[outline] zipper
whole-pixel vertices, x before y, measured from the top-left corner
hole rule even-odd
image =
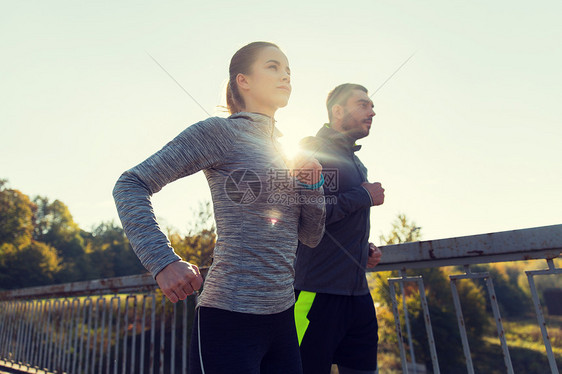
[[[365,175],[363,174],[361,169],[357,163],[356,158],[353,151],[350,150],[350,157],[351,157],[357,171],[363,183],[364,182],[368,182]],[[353,286],[354,291],[357,291],[359,285],[363,276],[364,276],[364,269],[357,267],[358,269],[356,273],[355,285]],[[360,252],[359,262],[362,266],[362,261],[364,253],[363,249]],[[370,214],[370,211],[367,213],[365,214]],[[365,264],[365,268],[366,270],[366,266]],[[368,227],[365,228],[368,229]]]

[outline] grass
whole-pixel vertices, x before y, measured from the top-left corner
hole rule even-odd
[[[503,325],[513,367],[515,372],[534,373],[546,373],[550,371],[545,348],[541,332],[536,318],[533,314],[524,319],[509,321],[503,321]],[[482,359],[482,365],[493,373],[502,373],[506,370],[496,370],[500,363],[503,368],[503,357],[501,354],[501,349],[500,342],[496,335],[489,335],[484,337],[486,351],[476,352]],[[562,316],[549,316],[547,319],[547,330],[549,335],[552,348],[558,368],[562,367]]]
[[[535,314],[516,320],[506,320],[502,321],[513,367],[516,373],[535,374],[549,373],[550,369],[540,329]],[[502,374],[506,373],[500,342],[494,327],[483,339],[483,344],[479,346],[471,344],[472,360],[476,373],[496,374]],[[400,358],[396,347],[383,342],[379,347],[378,357],[380,374],[398,374],[402,373]],[[547,316],[547,329],[558,368],[562,368],[562,316]],[[387,327],[395,328],[391,326],[381,326],[378,335],[392,333]],[[466,373],[466,368],[463,364],[456,373]]]

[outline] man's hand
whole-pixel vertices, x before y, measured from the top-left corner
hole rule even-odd
[[[367,268],[373,268],[380,263],[382,257],[382,253],[379,248],[372,243],[369,243],[369,255],[367,263]]]
[[[374,207],[375,206],[382,205],[384,202],[384,197],[385,199],[384,192],[385,191],[382,187],[381,183],[377,182],[374,183],[364,182],[360,185],[362,186],[368,191],[371,196],[371,199]]]
[[[318,160],[311,155],[307,152],[303,152],[297,156],[292,163],[292,174],[302,183],[313,185],[319,182],[321,178],[322,167]]]
[[[197,266],[183,261],[178,261],[170,264],[157,274],[156,281],[166,297],[173,303],[185,299],[201,287],[203,280],[201,275]]]

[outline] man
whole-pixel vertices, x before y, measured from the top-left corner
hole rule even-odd
[[[338,364],[339,374],[371,374],[376,372],[377,360],[378,327],[375,310],[366,279],[365,270],[378,264],[382,254],[374,244],[368,242],[370,227],[370,207],[384,204],[384,190],[380,183],[368,183],[367,170],[355,154],[361,147],[355,141],[368,136],[375,113],[366,88],[355,84],[342,84],[329,93],[327,103],[329,122],[320,129],[316,136],[303,139],[302,146],[321,162],[325,179],[324,189],[326,197],[326,224],[324,237],[316,248],[310,248],[299,242],[295,267],[295,291],[297,299],[295,307],[295,319],[301,352],[304,374],[330,374],[332,364]]]

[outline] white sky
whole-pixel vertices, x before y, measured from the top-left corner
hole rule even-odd
[[[186,127],[208,116],[147,56],[147,52],[156,58],[212,115],[221,101],[230,57],[241,46],[255,40],[273,41],[282,47],[291,64],[293,92],[289,105],[277,113],[278,124],[288,145],[316,132],[327,119],[324,103],[328,91],[342,82],[362,83],[373,92],[413,51],[418,53],[373,97],[377,114],[369,137],[358,142],[364,146],[358,155],[369,169],[371,181],[380,181],[386,189],[386,204],[372,209],[372,239],[378,243],[378,236],[389,231],[393,219],[401,211],[421,226],[424,240],[562,223],[562,21],[562,3],[556,0],[535,2],[519,1],[287,1],[169,1],[89,1],[1,1],[0,6],[0,178],[8,178],[12,187],[30,195],[42,195],[65,202],[81,227],[88,230],[100,222],[118,218],[110,192],[120,173],[147,158]],[[184,230],[191,220],[192,209],[210,196],[204,176],[200,173],[169,185],[153,198],[156,213],[164,224]]]

